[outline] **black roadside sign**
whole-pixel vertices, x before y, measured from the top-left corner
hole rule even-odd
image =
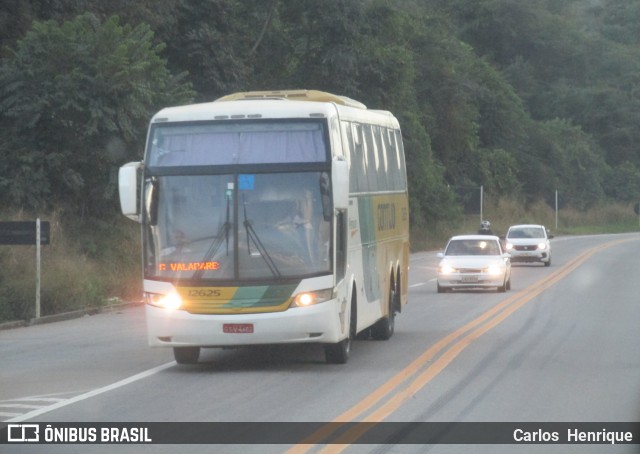
[[[8,222],[0,222],[0,245],[37,245],[36,235],[37,231],[37,221],[12,221]],[[40,221],[40,245],[48,245],[50,242],[50,223],[47,221]]]

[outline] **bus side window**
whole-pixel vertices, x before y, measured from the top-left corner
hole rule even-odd
[[[347,210],[341,210],[337,212],[336,219],[336,239],[335,243],[336,251],[336,267],[335,271],[336,279],[336,284],[343,280],[345,276],[347,256]]]

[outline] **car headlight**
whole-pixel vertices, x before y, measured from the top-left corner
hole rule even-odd
[[[486,268],[485,271],[486,273],[493,276],[497,276],[503,273],[503,268],[498,265],[494,264],[493,264]]]
[[[456,268],[455,268],[449,264],[445,264],[447,263],[443,264],[439,267],[439,273],[444,274],[446,275],[455,273],[457,271]]]
[[[539,243],[538,245],[538,249],[541,250],[545,250],[547,247],[546,243]]]
[[[513,245],[512,243],[507,243],[505,247],[507,251],[512,250],[514,246]]]
[[[296,295],[293,300],[290,307],[306,307],[325,302],[333,298],[333,289],[325,289],[311,292],[303,292]]]
[[[181,308],[183,304],[182,297],[177,293],[173,292],[168,294],[164,294],[147,293],[146,295],[147,303],[154,306],[170,310],[176,310]]]

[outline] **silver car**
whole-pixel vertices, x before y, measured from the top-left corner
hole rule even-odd
[[[437,293],[442,293],[458,288],[496,288],[501,293],[511,288],[511,270],[510,255],[503,251],[500,240],[497,236],[477,235],[462,235],[451,237],[443,253],[438,253],[438,257],[442,258],[438,267],[437,282]]]
[[[538,262],[542,263],[546,266],[550,266],[552,257],[551,244],[549,240],[553,237],[543,225],[529,224],[523,224],[519,225],[514,225],[509,228],[505,238],[505,245],[506,249],[511,255],[512,262]]]

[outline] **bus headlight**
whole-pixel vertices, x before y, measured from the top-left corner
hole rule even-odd
[[[333,298],[333,289],[325,289],[317,291],[309,292],[304,292],[297,294],[294,298],[292,303],[290,307],[306,307],[321,303],[329,300]]]
[[[181,308],[183,303],[182,299],[179,294],[173,292],[165,295],[151,293],[147,293],[147,300],[148,304],[158,307],[171,310],[176,310]]]

